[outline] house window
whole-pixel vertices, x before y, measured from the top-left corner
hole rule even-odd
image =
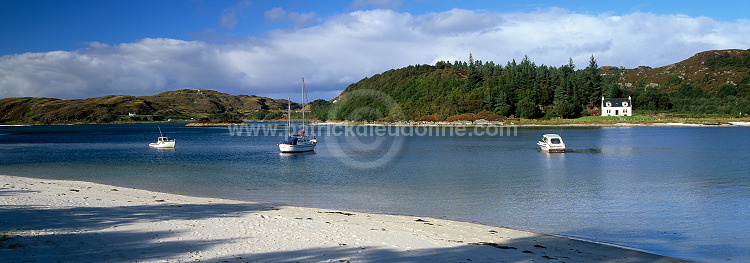
[[[611,110],[607,110],[606,112],[609,113],[611,113]]]
[[[624,102],[622,103],[623,107],[628,107],[628,102]]]
[[[609,107],[613,106],[612,105],[612,103],[608,101],[607,103],[606,101],[606,106]]]

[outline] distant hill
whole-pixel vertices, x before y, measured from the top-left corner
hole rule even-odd
[[[619,75],[618,83],[626,87],[642,87],[658,85],[659,89],[666,92],[678,91],[681,85],[686,84],[701,88],[708,94],[718,93],[722,86],[731,85],[746,84],[750,79],[750,50],[729,49],[731,50],[715,50],[702,52],[680,62],[657,68],[641,67],[634,69],[620,69],[613,67],[605,67],[604,74],[615,74]]]
[[[475,118],[477,114],[490,117],[494,114],[507,117],[538,118],[569,118],[598,114],[601,97],[633,97],[635,113],[648,114],[658,112],[708,114],[723,114],[731,117],[747,114],[750,110],[750,50],[739,50],[733,49],[701,52],[681,62],[658,68],[642,66],[635,69],[607,66],[600,67],[593,56],[585,68],[577,70],[573,62],[558,67],[534,64],[527,56],[519,63],[514,60],[503,65],[475,60],[450,62],[440,61],[433,65],[416,65],[390,70],[361,80],[349,86],[329,106],[327,119],[368,120],[415,120],[436,121],[450,119]],[[387,110],[388,105],[400,105],[398,112]]]
[[[215,121],[236,121],[247,118],[252,119],[272,119],[284,117],[279,111],[287,109],[288,101],[250,95],[232,95],[211,90],[195,90],[183,89],[174,91],[169,91],[151,96],[137,96],[115,95],[84,99],[65,100],[50,98],[41,98],[21,97],[0,99],[0,123],[54,124],[63,123],[100,123],[138,121],[161,121],[172,119]],[[294,108],[299,108],[298,103],[292,103]]]

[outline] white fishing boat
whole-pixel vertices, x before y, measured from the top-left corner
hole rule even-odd
[[[149,147],[158,148],[174,148],[175,146],[176,139],[172,139],[171,141],[168,137],[158,137],[158,138],[156,143],[149,143]]]
[[[553,153],[561,153],[565,152],[565,145],[560,135],[556,134],[544,134],[542,138],[537,143],[540,147],[542,151],[545,151]]]
[[[149,143],[149,147],[156,148],[174,148],[175,146],[176,139],[171,139],[171,140],[167,137],[163,135],[159,126],[160,137],[157,138],[157,142],[153,143]]]
[[[304,81],[304,77],[302,80],[302,90],[303,94],[302,103],[302,128],[298,134],[292,135],[291,118],[291,101],[289,98],[288,113],[287,138],[278,144],[279,150],[283,153],[289,153],[308,152],[313,151],[318,141],[314,134],[310,135],[309,136],[305,134],[305,114],[304,110],[307,98],[306,95],[306,91]]]

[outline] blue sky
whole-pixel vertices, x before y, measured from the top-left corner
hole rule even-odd
[[[111,94],[148,95],[181,88],[212,89],[234,94],[249,94],[279,98],[293,96],[299,85],[299,77],[307,77],[312,98],[332,99],[349,84],[389,69],[415,64],[432,64],[439,60],[465,60],[471,52],[476,59],[501,63],[528,55],[535,63],[557,66],[565,64],[570,57],[580,66],[584,66],[593,54],[601,65],[633,67],[641,65],[662,66],[685,59],[698,52],[714,49],[750,49],[750,1],[540,1],[396,0],[300,1],[220,0],[112,1],[88,0],[66,1],[0,0],[0,98],[21,96],[81,98]]]

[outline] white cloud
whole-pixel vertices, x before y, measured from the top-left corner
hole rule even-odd
[[[466,60],[470,52],[476,59],[504,64],[511,59],[520,60],[525,55],[538,64],[561,66],[572,57],[579,67],[585,67],[591,54],[595,56],[600,65],[635,67],[639,65],[661,66],[685,59],[698,52],[715,49],[750,48],[750,25],[750,21],[721,22],[705,17],[635,13],[620,16],[579,14],[560,9],[552,9],[529,13],[492,13],[456,9],[445,12],[417,15],[386,10],[357,11],[327,18],[323,23],[311,27],[272,31],[263,39],[253,38],[222,44],[170,39],[150,39],[110,46],[95,42],[85,49],[67,52],[27,53],[0,57],[0,97],[28,96],[68,98],[83,98],[110,94],[149,95],[164,91],[185,88],[213,89],[233,94],[251,94],[276,98],[298,97],[301,77],[305,77],[312,98],[332,99],[349,84],[389,69],[415,64],[431,64],[439,60]],[[267,18],[290,19],[289,13],[281,9],[266,11]]]
[[[449,11],[440,13],[432,13],[415,19],[415,23],[420,26],[422,31],[434,34],[442,35],[447,34],[457,34],[469,32],[481,32],[491,30],[495,30],[502,25],[503,18],[499,15],[487,13],[478,13],[473,11],[460,9],[453,9]]]

